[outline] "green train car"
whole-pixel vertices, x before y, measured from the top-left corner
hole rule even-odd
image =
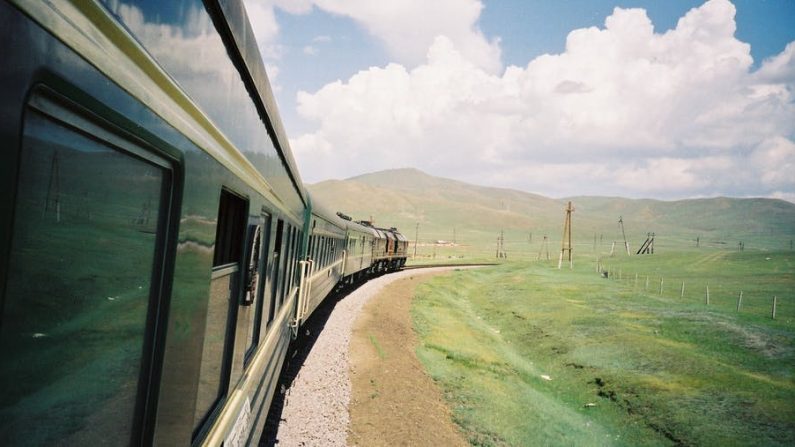
[[[0,445],[251,445],[259,440],[292,334],[335,287],[404,266],[407,242],[396,230],[377,229],[341,218],[320,206],[314,206],[301,181],[244,8],[239,1],[76,0],[50,1],[0,1],[0,139],[0,291]]]

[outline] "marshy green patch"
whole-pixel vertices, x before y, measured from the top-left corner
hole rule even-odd
[[[420,343],[417,353],[430,375],[441,387],[457,422],[475,445],[795,445],[795,264],[792,252],[756,254],[709,251],[614,259],[608,267],[622,270],[622,279],[604,279],[583,262],[574,271],[557,269],[550,263],[507,264],[436,277],[418,288],[412,311]],[[664,276],[673,286],[662,292],[645,284],[645,275]],[[736,295],[741,287],[746,297],[740,312],[736,308]],[[771,319],[771,297],[775,295],[778,301],[776,320]],[[712,297],[709,306],[703,300],[707,284]],[[681,281],[685,282],[685,296],[681,292]]]

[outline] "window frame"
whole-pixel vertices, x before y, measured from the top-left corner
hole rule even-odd
[[[260,343],[263,316],[267,311],[265,308],[265,298],[271,275],[268,269],[272,263],[270,247],[271,242],[273,215],[268,209],[262,208],[258,220],[258,224],[262,229],[260,255],[258,269],[260,277],[258,289],[256,292],[255,300],[252,311],[255,312],[251,334],[251,339],[247,341],[247,345],[244,356],[244,369],[249,364]]]
[[[250,200],[246,196],[235,191],[231,188],[223,185],[220,190],[219,197],[218,216],[215,246],[213,256],[213,265],[211,269],[211,288],[213,280],[226,276],[232,276],[228,311],[225,326],[226,331],[221,359],[220,380],[217,396],[205,413],[193,428],[192,437],[192,445],[196,443],[205,437],[207,432],[222,410],[229,395],[235,354],[235,339],[237,328],[239,310],[243,288],[243,276],[246,251],[245,247],[247,239],[244,234],[247,229]],[[230,210],[230,205],[222,209],[223,201],[225,196],[237,201],[241,207],[238,211],[241,215],[237,225],[237,232],[243,235],[237,243],[237,259],[229,262],[222,262],[216,265],[216,254],[218,250],[218,241],[221,230],[221,213]],[[210,296],[208,294],[208,313]],[[231,229],[234,233],[234,224]],[[201,376],[201,363],[199,369]]]
[[[162,176],[155,229],[155,236],[146,313],[144,322],[140,363],[136,385],[136,393],[131,426],[131,444],[143,444],[153,439],[165,348],[165,335],[168,323],[168,308],[170,301],[175,259],[183,177],[182,166],[179,159],[175,157],[177,150],[156,136],[140,128],[102,103],[64,83],[59,79],[52,79],[53,83],[39,83],[32,86],[28,92],[20,122],[20,136],[17,149],[21,153],[26,145],[22,134],[31,113],[36,113],[45,119],[119,153],[161,169]],[[0,306],[4,304],[8,278],[0,278],[4,280],[2,284]],[[10,241],[15,233],[14,222],[12,215],[9,236]],[[17,173],[22,160],[17,158]],[[5,256],[11,257],[10,247]],[[19,176],[14,187],[18,188]]]

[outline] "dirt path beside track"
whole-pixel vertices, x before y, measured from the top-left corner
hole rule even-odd
[[[416,287],[419,283],[440,272],[429,273],[418,271],[388,285],[364,306],[354,326],[351,336],[349,357],[350,361],[351,396],[349,405],[350,421],[348,444],[360,446],[464,446],[468,444],[452,420],[441,393],[433,381],[426,373],[416,356],[417,337],[414,332],[410,310]]]
[[[320,306],[302,329],[302,336],[292,345],[278,384],[279,391],[270,410],[260,446],[296,447],[357,445],[361,446],[406,445],[416,446],[467,445],[452,421],[442,396],[417,359],[414,352],[417,342],[411,321],[410,308],[416,286],[431,275],[467,267],[437,267],[429,269],[403,271],[370,280],[346,296],[331,297]]]

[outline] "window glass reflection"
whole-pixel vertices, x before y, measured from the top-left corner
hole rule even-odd
[[[103,143],[30,110],[25,124],[13,234],[0,332],[0,445],[51,445],[128,444],[131,439],[149,299],[164,170],[113,149]]]
[[[283,164],[236,67],[229,58],[226,48],[201,0],[158,1],[146,0],[141,1],[103,0],[106,8],[118,18],[143,45],[152,56],[200,107],[262,174],[291,209],[300,209],[302,205],[294,189]]]

